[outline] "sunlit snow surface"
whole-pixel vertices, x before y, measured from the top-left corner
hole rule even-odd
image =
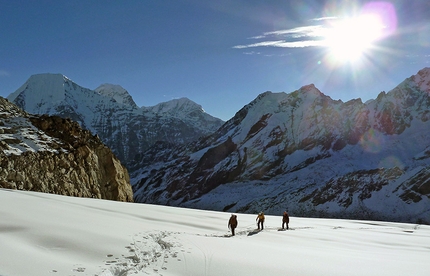
[[[384,222],[325,219],[297,218],[292,214],[289,231],[278,231],[281,225],[281,216],[266,216],[265,230],[251,235],[255,227],[255,215],[237,214],[239,223],[235,236],[231,238],[227,226],[230,213],[216,212],[82,198],[75,198],[48,194],[0,189],[0,276],[39,275],[230,275],[427,275],[430,270],[430,226]]]

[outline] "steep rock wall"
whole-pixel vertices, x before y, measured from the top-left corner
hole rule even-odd
[[[87,197],[132,202],[133,198],[129,175],[127,170],[109,148],[103,144],[97,136],[93,136],[90,132],[81,128],[78,123],[55,116],[32,116],[25,113],[17,112],[14,106],[5,99],[0,98],[1,127],[3,136],[0,140],[0,187],[4,188],[26,190],[82,197]],[[45,143],[47,147],[42,150],[26,150],[19,154],[8,154],[11,145],[23,148],[27,147],[23,141],[24,133],[37,131],[40,137],[42,132],[45,137],[43,141],[26,141],[27,144]],[[13,138],[6,138],[6,133],[13,136]],[[19,119],[19,124],[13,123]]]

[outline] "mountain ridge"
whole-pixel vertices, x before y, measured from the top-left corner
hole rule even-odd
[[[376,99],[364,103],[359,99],[343,102],[324,95],[314,85],[307,85],[289,94],[265,92],[240,110],[216,132],[196,143],[178,147],[158,147],[156,151],[148,151],[148,158],[143,159],[140,170],[131,175],[136,202],[142,202],[196,208],[253,213],[263,210],[270,214],[281,213],[283,209],[290,209],[295,215],[370,219],[430,222],[430,184],[424,181],[428,175],[428,142],[430,138],[428,133],[430,98],[427,88],[430,68],[424,68],[387,93],[381,92]],[[385,202],[382,207],[378,200]]]
[[[45,106],[42,101],[35,106],[79,118],[83,123],[92,127],[129,165],[135,201],[139,202],[235,212],[254,213],[264,210],[268,214],[278,214],[287,209],[297,216],[313,216],[362,219],[387,220],[418,223],[430,223],[430,184],[429,147],[430,135],[427,131],[430,125],[430,68],[424,68],[388,92],[383,91],[374,98],[363,103],[361,99],[353,99],[346,102],[335,100],[324,94],[312,84],[306,85],[290,93],[269,91],[262,93],[236,113],[230,120],[216,124],[199,132],[213,118],[204,119],[201,106],[194,103],[182,113],[180,99],[141,109],[122,104],[104,95],[100,99],[97,92],[84,89],[69,82],[64,87],[76,87],[67,91],[72,103],[64,107]],[[72,95],[82,93],[94,105],[82,106],[79,98]],[[15,93],[15,99],[25,100],[25,93]],[[143,137],[149,138],[144,145],[135,143]],[[91,113],[85,118],[86,112],[75,112],[86,107]],[[178,116],[176,112],[183,114],[192,114],[192,118]]]
[[[113,151],[123,163],[129,168],[133,165],[136,157],[154,143],[158,141],[163,141],[177,143],[184,143],[205,135],[213,131],[223,124],[223,121],[208,114],[198,105],[185,97],[181,102],[180,109],[174,110],[176,99],[163,105],[172,107],[163,114],[159,114],[157,109],[161,104],[151,107],[138,107],[125,89],[118,85],[105,84],[100,86],[95,90],[81,87],[65,76],[60,74],[37,74],[31,76],[19,89],[9,95],[8,99],[31,114],[44,114],[55,115],[65,118],[69,118],[77,122],[84,128],[99,136]]]

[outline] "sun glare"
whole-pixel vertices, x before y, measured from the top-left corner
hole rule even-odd
[[[372,48],[374,42],[380,38],[381,38],[383,26],[377,15],[372,15],[364,15],[354,18],[348,18],[343,20],[337,21],[327,30],[327,34],[325,36],[325,43],[329,50],[331,56],[338,62],[353,62],[360,58],[365,52]]]

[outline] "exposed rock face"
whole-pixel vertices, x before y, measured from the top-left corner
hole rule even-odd
[[[0,96],[0,187],[5,188],[27,190],[73,196],[88,197],[131,202],[133,198],[132,190],[130,185],[128,172],[107,146],[103,144],[97,136],[93,136],[90,132],[81,128],[78,123],[55,116],[38,116],[30,115]]]

